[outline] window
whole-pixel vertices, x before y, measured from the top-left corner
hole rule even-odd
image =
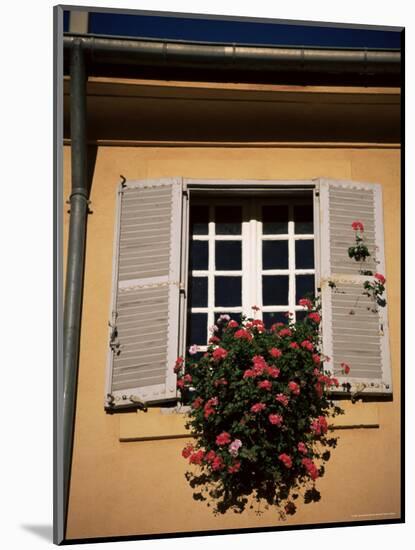
[[[175,377],[172,367],[178,355],[183,354],[188,343],[206,346],[209,328],[221,313],[228,313],[237,320],[241,314],[251,315],[251,305],[258,305],[267,327],[285,318],[288,310],[301,319],[302,308],[297,305],[300,298],[317,288],[321,290],[323,314],[322,330],[324,352],[332,359],[327,365],[340,380],[351,384],[351,390],[377,394],[391,394],[388,338],[387,307],[373,314],[361,292],[365,276],[359,274],[356,263],[347,256],[347,250],[354,238],[350,223],[357,218],[365,224],[366,243],[372,254],[365,265],[368,270],[384,272],[382,205],[380,185],[322,180],[296,182],[204,181],[173,179],[126,182],[119,188],[114,254],[113,297],[111,307],[109,337],[109,363],[106,394],[106,406],[108,410],[134,406],[139,402],[158,403],[176,399]],[[353,375],[342,380],[340,364],[343,360],[353,365]],[[349,321],[352,309],[358,313]]]
[[[314,237],[313,220],[313,192],[300,192],[280,198],[276,194],[256,199],[250,198],[241,199],[237,197],[224,199],[195,198],[190,205],[190,238],[189,295],[188,304],[190,320],[187,341],[204,349],[207,343],[209,328],[215,324],[219,315],[226,313],[239,322],[242,314],[252,316],[251,305],[260,306],[258,317],[262,317],[268,329],[274,322],[287,322],[288,311],[293,314],[294,320],[301,317],[303,309],[298,303],[299,298],[315,293]]]

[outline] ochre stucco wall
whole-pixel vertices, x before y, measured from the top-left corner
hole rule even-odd
[[[381,183],[383,188],[387,281],[394,396],[393,401],[373,404],[379,423],[379,428],[344,429],[340,433],[339,444],[327,466],[326,476],[317,482],[323,498],[319,503],[300,506],[297,514],[283,524],[299,524],[397,518],[400,512],[399,354],[400,280],[398,252],[400,248],[400,153],[398,148],[273,147],[265,148],[193,148],[98,147],[91,196],[93,214],[88,219],[84,298],[75,438],[67,538],[79,538],[280,525],[276,511],[269,511],[258,517],[251,509],[238,516],[232,512],[216,518],[204,503],[195,502],[184,476],[186,465],[180,454],[186,439],[173,439],[120,442],[120,422],[125,415],[107,415],[103,408],[106,368],[109,307],[111,293],[112,259],[116,188],[122,174],[129,179],[168,177],[174,176],[229,179],[307,179],[321,176],[342,179]],[[70,195],[70,147],[65,147],[64,199]],[[144,422],[144,413],[130,413],[138,422]],[[68,216],[65,208],[65,252]]]

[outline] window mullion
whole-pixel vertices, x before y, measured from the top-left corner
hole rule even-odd
[[[214,326],[214,315],[213,311],[215,300],[214,294],[215,290],[214,285],[215,255],[215,231],[214,210],[214,206],[211,204],[209,208],[208,241],[208,327]]]
[[[295,304],[296,289],[295,270],[295,242],[294,225],[293,206],[291,203],[289,206],[288,237],[288,246],[289,252],[288,256],[289,264],[289,289],[288,304],[290,312],[294,312]]]

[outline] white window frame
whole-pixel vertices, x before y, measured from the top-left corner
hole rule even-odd
[[[263,274],[272,275],[284,274],[292,278],[300,274],[313,274],[315,282],[315,293],[319,287],[320,274],[319,269],[319,208],[316,200],[318,196],[318,180],[216,180],[184,179],[184,188],[186,197],[190,204],[209,203],[209,196],[216,205],[231,191],[232,204],[237,204],[239,199],[246,196],[254,198],[256,211],[249,211],[253,218],[249,221],[243,221],[241,235],[214,235],[214,222],[209,221],[208,235],[195,235],[193,239],[212,242],[216,240],[242,240],[242,270],[216,272],[216,274],[243,275],[244,279],[242,286],[242,307],[214,307],[214,254],[209,254],[209,267],[208,271],[194,270],[192,276],[208,276],[208,308],[192,308],[192,312],[208,312],[208,328],[214,324],[214,315],[216,311],[241,312],[248,316],[252,315],[252,305],[256,305],[263,311],[301,311],[305,309],[295,303],[295,287],[290,280],[289,289],[289,304],[280,306],[262,306],[262,285],[251,282],[258,277],[259,268],[254,268],[251,259],[256,258],[257,265],[261,265],[260,278]],[[264,240],[288,240],[290,265],[284,270],[262,270],[262,223],[260,219],[261,195],[268,196],[275,192],[275,197],[266,204],[288,203],[283,198],[277,196],[278,191],[282,193],[313,192],[314,234],[294,235],[294,223],[289,221],[288,234],[278,236],[266,235]],[[314,269],[295,270],[293,264],[295,256],[295,240],[314,239]],[[180,348],[184,356],[186,352],[186,329],[181,334]],[[289,198],[290,203],[305,201],[299,195],[298,199]],[[187,219],[187,250],[190,240],[189,225]],[[188,272],[182,275],[188,284]],[[206,350],[206,346],[197,346],[200,351]],[[247,213],[245,204],[243,213],[245,218]],[[186,269],[188,264],[182,264],[182,269]],[[186,316],[186,312],[182,311],[182,319]],[[184,255],[188,260],[188,249]]]

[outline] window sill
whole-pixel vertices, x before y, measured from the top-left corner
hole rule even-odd
[[[150,409],[145,413],[140,411],[119,415],[119,438],[120,442],[140,441],[173,439],[190,437],[189,431],[185,427],[185,422],[186,418],[185,413],[188,409],[184,407],[180,409],[175,408],[169,409],[154,408]],[[348,402],[338,404],[345,410],[345,414],[335,418],[332,426],[334,430],[368,428],[379,428],[379,412],[377,403],[364,403],[360,402],[353,404]]]

